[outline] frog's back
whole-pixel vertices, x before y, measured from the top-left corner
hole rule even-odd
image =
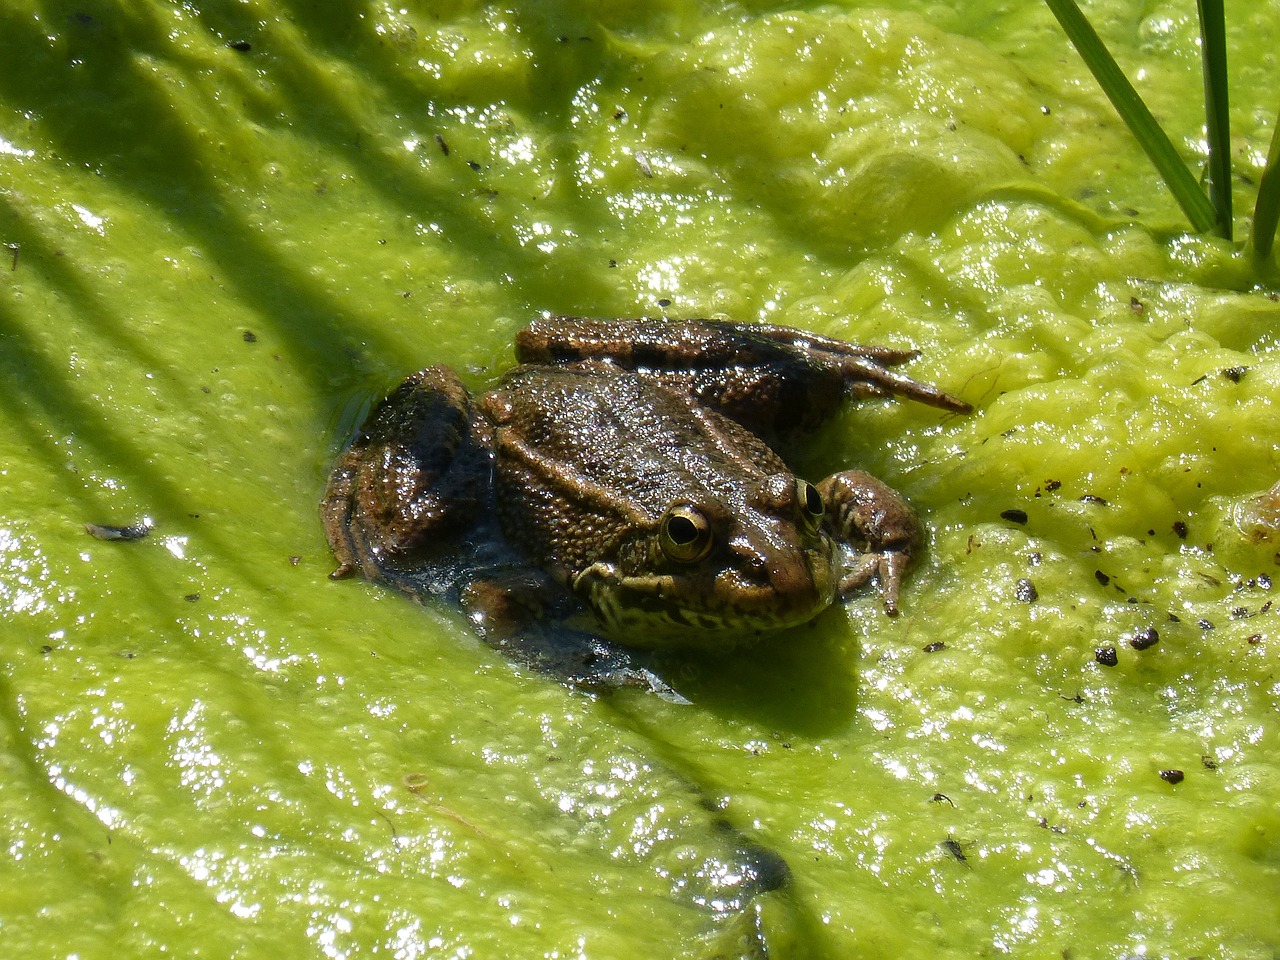
[[[597,560],[638,528],[651,528],[676,498],[705,493],[731,502],[740,498],[749,481],[785,469],[780,459],[764,442],[734,422],[639,374],[599,362],[560,367],[521,366],[507,376],[493,395],[499,510],[512,521],[504,524],[510,536],[535,555],[553,556],[572,570]]]

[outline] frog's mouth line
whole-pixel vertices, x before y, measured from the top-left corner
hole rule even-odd
[[[688,576],[689,583],[682,585],[680,576],[668,574],[630,577],[621,575],[610,563],[593,564],[573,579],[571,589],[589,605],[606,635],[632,644],[652,646],[654,640],[678,637],[685,643],[699,634],[710,639],[786,628],[807,622],[832,603],[837,588],[833,579],[811,576],[805,580],[806,589],[781,591],[774,585],[748,584],[735,577],[732,570],[720,573],[712,587],[704,582],[699,590],[689,586],[705,578]],[[697,607],[675,600],[683,596],[703,596],[711,601]]]

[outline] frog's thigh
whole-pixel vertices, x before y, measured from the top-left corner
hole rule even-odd
[[[380,564],[434,545],[473,518],[484,488],[485,453],[474,435],[474,416],[469,395],[453,371],[437,365],[412,375],[376,407],[364,424],[361,434],[340,460],[331,475],[322,510],[329,538],[340,564],[335,576],[360,568],[365,577],[376,578]]]
[[[820,483],[818,489],[830,514],[830,525],[839,539],[863,550],[864,554],[842,580],[841,593],[847,593],[878,577],[885,609],[891,615],[896,613],[901,582],[922,538],[920,523],[913,510],[903,497],[890,487],[864,471],[852,470],[835,474]]]

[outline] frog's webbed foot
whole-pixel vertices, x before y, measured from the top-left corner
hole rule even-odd
[[[689,702],[630,651],[563,622],[576,611],[576,601],[561,587],[540,571],[524,568],[490,571],[467,582],[459,591],[459,597],[478,635],[509,659],[536,672],[556,678],[572,688],[599,693],[630,687],[648,690],[669,701],[684,704]]]
[[[338,564],[331,576],[338,578],[358,572],[370,580],[383,579],[387,569],[440,544],[474,518],[487,489],[488,451],[483,439],[476,434],[482,422],[474,414],[469,394],[453,372],[437,365],[413,374],[376,406],[352,444],[333,468],[322,503],[322,519]]]
[[[896,616],[901,582],[923,537],[919,521],[909,504],[893,489],[864,471],[852,470],[835,474],[818,484],[818,489],[829,512],[829,523],[837,539],[863,551],[841,582],[840,592],[843,597],[876,578],[881,593],[886,614]]]
[[[899,396],[952,412],[969,412],[973,409],[969,403],[946,393],[933,385],[916,380],[890,368],[918,357],[920,351],[854,344],[781,326],[761,325],[746,327],[765,339],[788,346],[807,355],[819,366],[838,371],[847,394],[857,397],[880,397]]]

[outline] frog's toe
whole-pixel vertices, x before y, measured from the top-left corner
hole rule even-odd
[[[348,562],[340,562],[329,574],[329,579],[336,580],[346,579],[353,575],[356,571],[356,566]]]
[[[896,616],[900,610],[898,604],[901,585],[911,561],[909,553],[893,550],[886,550],[882,552],[862,554],[841,580],[839,592],[841,598],[845,599],[874,580],[881,594],[884,611],[889,616]]]
[[[886,551],[879,556],[878,575],[884,610],[888,616],[896,616],[898,612],[898,602],[901,584],[910,563],[910,556],[904,552]]]
[[[952,396],[934,385],[917,380],[889,368],[889,364],[897,363],[915,354],[903,351],[902,356],[889,360],[859,356],[842,357],[839,364],[848,391],[855,397],[878,397],[899,396],[954,413],[972,412],[972,405],[962,399]]]

